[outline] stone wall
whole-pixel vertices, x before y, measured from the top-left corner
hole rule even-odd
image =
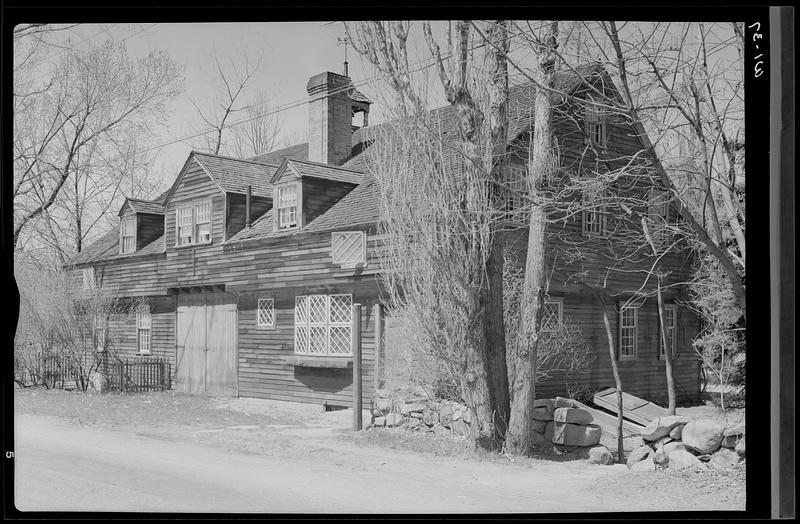
[[[430,399],[426,392],[421,389],[416,389],[401,391],[391,391],[383,389],[377,390],[372,402],[371,411],[372,417],[368,427],[397,427],[409,430],[449,436],[464,437],[470,434],[470,425],[473,419],[472,414],[468,408],[462,404],[455,402]]]

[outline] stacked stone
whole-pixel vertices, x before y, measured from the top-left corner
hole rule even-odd
[[[533,421],[533,443],[535,447],[554,451],[559,454],[570,453],[588,459],[591,463],[608,464],[614,461],[609,449],[600,444],[602,430],[600,426],[593,424],[594,420],[591,413],[578,407],[570,400],[560,397],[553,399],[539,399],[535,401],[532,415]]]
[[[372,419],[368,427],[398,427],[408,430],[447,436],[467,437],[470,433],[470,425],[472,421],[472,415],[468,408],[460,403],[448,401],[437,401],[430,399],[424,390],[418,389],[407,391],[391,391],[383,389],[377,391],[372,401]]]
[[[742,422],[728,427],[716,421],[703,419],[693,420],[687,417],[674,415],[656,418],[642,430],[641,436],[645,444],[631,452],[627,459],[627,467],[633,471],[652,471],[658,469],[682,470],[725,469],[733,467],[741,462],[745,454],[745,427]]]

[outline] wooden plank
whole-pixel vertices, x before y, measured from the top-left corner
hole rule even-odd
[[[623,392],[623,417],[645,426],[654,419],[668,414],[667,410],[647,401],[641,402],[643,400]],[[618,413],[616,402],[608,393],[609,389],[599,392],[593,399],[594,403],[615,413]],[[632,405],[636,405],[636,409],[627,409],[625,403],[626,395],[633,399]]]
[[[598,425],[613,438],[617,438],[617,430],[618,424],[617,417],[596,409],[590,407],[576,400],[572,400],[576,407],[583,409],[592,414],[593,418],[593,424]],[[636,436],[641,434],[642,426],[623,419],[623,437]]]
[[[648,403],[647,401],[624,392],[622,393],[623,400],[623,410],[634,410]],[[607,402],[613,402],[613,405],[616,406],[616,388],[608,388],[599,392],[595,393],[595,403],[597,403],[597,398],[600,398]]]

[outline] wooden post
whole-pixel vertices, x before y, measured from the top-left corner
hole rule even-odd
[[[373,308],[374,330],[375,347],[374,362],[374,389],[377,390],[382,387],[382,382],[380,377],[382,369],[382,362],[384,346],[384,322],[382,305],[379,303],[375,303]]]
[[[352,350],[353,356],[353,431],[358,431],[362,429],[362,393],[361,342],[361,304],[352,304],[352,324],[353,336],[352,338],[353,344]]]

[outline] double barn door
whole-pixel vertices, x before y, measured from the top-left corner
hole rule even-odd
[[[182,293],[178,295],[176,346],[176,389],[189,393],[200,393],[224,396],[237,396],[237,310],[235,297],[226,293]]]

